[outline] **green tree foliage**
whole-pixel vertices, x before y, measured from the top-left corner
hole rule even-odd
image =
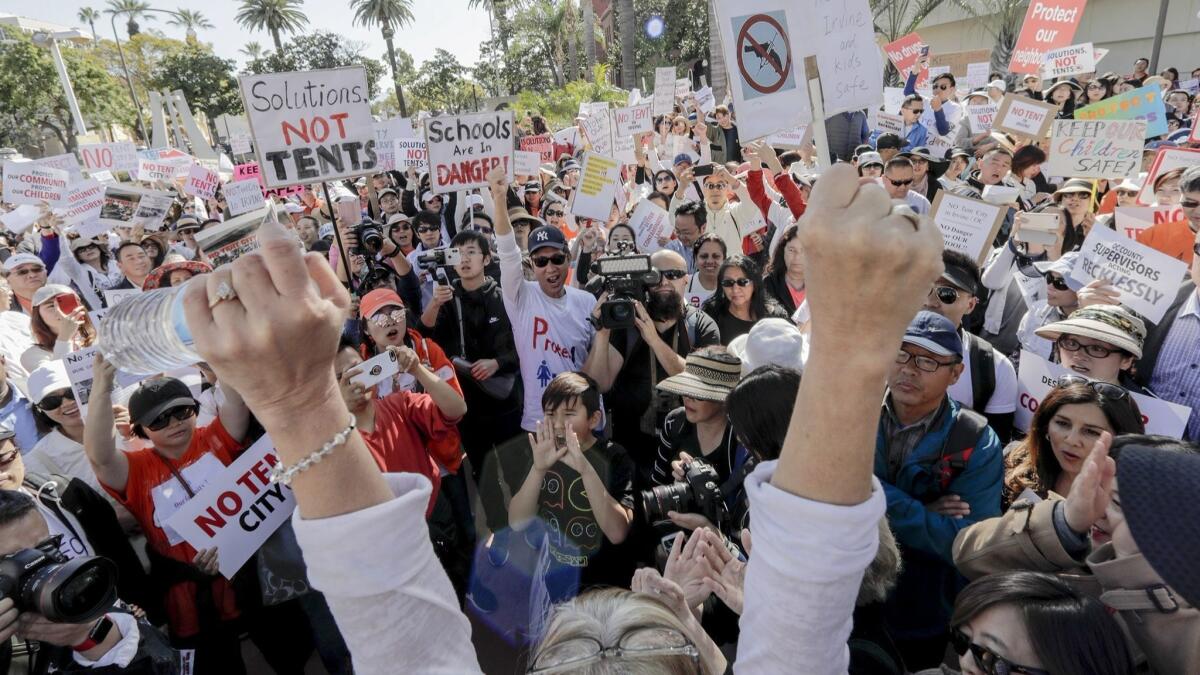
[[[140,32],[128,41],[122,40],[122,46],[135,93],[141,105],[148,105],[148,90],[154,87],[155,73],[161,62],[165,59],[189,49],[189,45],[184,41],[165,37],[154,33]],[[101,40],[95,51],[110,73],[114,74],[124,86],[125,77],[116,43],[110,40]]]
[[[468,71],[452,54],[442,49],[437,49],[432,59],[422,63],[416,74],[416,78],[410,89],[414,100],[414,108],[435,111],[459,112],[471,108],[471,90],[465,76]]]
[[[246,64],[246,72],[258,74],[265,73],[327,69],[358,65],[365,67],[370,95],[372,99],[380,93],[380,80],[387,72],[382,62],[363,55],[364,45],[328,31],[317,31],[310,34],[296,36],[283,45],[282,49],[267,54]]]
[[[238,114],[243,110],[234,73],[235,61],[219,58],[206,48],[191,44],[186,50],[174,53],[161,60],[155,68],[151,85],[162,91],[182,90],[191,108],[202,111],[211,119],[225,113]]]
[[[594,70],[592,82],[582,80],[571,82],[561,88],[521,91],[514,109],[519,110],[531,110],[539,112],[555,128],[573,125],[581,102],[605,101],[619,105],[626,105],[628,98],[627,93],[607,83],[607,68],[599,64]]]

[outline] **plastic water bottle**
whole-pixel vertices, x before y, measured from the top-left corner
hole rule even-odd
[[[187,326],[183,306],[184,286],[160,288],[124,300],[107,312],[100,325],[98,349],[121,371],[135,375],[149,375],[176,370],[204,360],[194,350],[192,336]]]

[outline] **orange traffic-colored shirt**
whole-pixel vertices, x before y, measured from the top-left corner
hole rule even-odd
[[[1196,240],[1196,233],[1192,231],[1187,220],[1180,220],[1172,222],[1161,223],[1140,232],[1137,237],[1137,241],[1174,258],[1191,264],[1194,256],[1193,246]]]

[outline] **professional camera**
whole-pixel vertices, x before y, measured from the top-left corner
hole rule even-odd
[[[605,281],[604,288],[608,293],[606,301],[601,305],[599,323],[601,328],[615,329],[634,327],[636,314],[635,301],[647,302],[649,289],[657,285],[661,279],[660,273],[652,268],[649,255],[619,255],[601,258],[591,265],[592,272],[603,277]]]
[[[356,247],[352,252],[359,255],[370,256],[378,253],[382,250],[384,238],[383,232],[381,226],[376,222],[369,220],[364,220],[355,228],[355,232],[358,243]]]
[[[647,523],[652,524],[669,519],[667,513],[673,511],[679,513],[697,513],[706,517],[710,522],[719,527],[725,520],[726,509],[720,487],[720,479],[715,469],[703,460],[694,459],[683,465],[684,481],[669,485],[657,486],[641,492],[644,513]]]
[[[116,600],[116,565],[106,558],[87,556],[68,560],[59,550],[62,535],[55,535],[35,548],[22,549],[0,558],[0,598],[9,597],[13,599],[18,610],[34,612],[53,622],[62,623],[84,623],[98,618],[111,608]]]

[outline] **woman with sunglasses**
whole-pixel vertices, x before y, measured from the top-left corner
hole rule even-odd
[[[56,284],[47,284],[34,293],[32,301],[34,310],[30,317],[30,330],[34,343],[22,354],[20,360],[23,367],[30,372],[46,361],[60,358],[81,348],[91,346],[95,343],[98,335],[78,297],[69,287]]]
[[[763,283],[764,289],[770,298],[780,305],[787,315],[791,316],[803,302],[805,297],[804,255],[802,246],[798,238],[798,226],[792,225],[785,229],[774,249]]]
[[[1063,80],[1053,84],[1045,91],[1044,100],[1058,107],[1056,119],[1073,119],[1077,94],[1082,91],[1079,85],[1069,80]]]
[[[1033,263],[1034,268],[1043,275],[1046,285],[1046,297],[1036,301],[1030,308],[1020,322],[1017,333],[1022,348],[1049,360],[1053,349],[1053,343],[1035,332],[1042,327],[1064,319],[1079,307],[1078,292],[1084,285],[1072,278],[1072,271],[1079,255],[1076,251],[1062,255],[1058,260]]]
[[[151,267],[156,268],[162,265],[169,251],[169,247],[165,235],[159,233],[147,234],[139,243],[143,249],[151,260]]]
[[[1006,510],[1016,501],[1029,493],[1043,499],[1067,497],[1096,439],[1104,432],[1114,435],[1145,432],[1141,415],[1136,403],[1123,387],[1073,374],[1060,377],[1057,385],[1037,406],[1026,439],[1013,444],[1005,458],[1005,474],[1002,493],[1002,508]]]
[[[1107,80],[1097,79],[1093,79],[1087,83],[1080,104],[1082,106],[1090,105],[1096,103],[1113,95],[1111,82]]]
[[[721,334],[721,342],[725,347],[736,337],[748,333],[755,323],[763,318],[774,317],[788,319],[789,315],[783,309],[762,287],[762,273],[758,265],[748,257],[739,254],[726,259],[718,271],[718,287],[715,294],[704,302],[701,309],[716,321]]]
[[[69,239],[70,255],[61,255],[48,276],[48,282],[75,287],[89,308],[94,309],[105,307],[104,292],[118,285],[123,280],[123,275],[112,259],[112,254],[108,246],[100,240],[81,238]]]

